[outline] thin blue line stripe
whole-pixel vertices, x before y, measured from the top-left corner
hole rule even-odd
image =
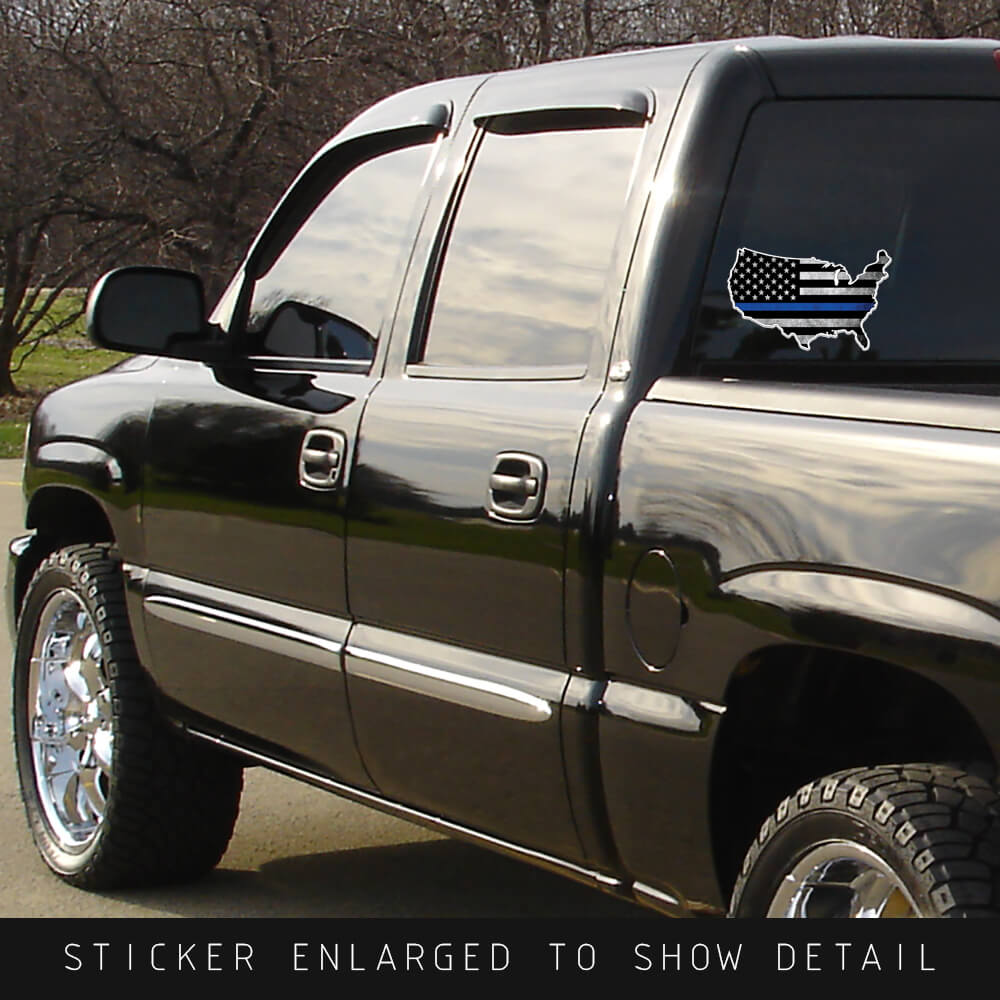
[[[827,314],[835,312],[867,312],[873,308],[874,302],[866,303],[772,303],[738,302],[734,304],[738,309],[745,312],[817,312]]]

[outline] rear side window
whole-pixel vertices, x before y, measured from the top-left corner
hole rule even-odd
[[[427,366],[496,368],[577,366],[582,374],[589,359],[598,310],[642,132],[641,128],[604,128],[513,134],[485,133],[460,202],[441,270],[422,359]]]
[[[1000,361],[1000,330],[994,300],[1000,254],[996,244],[1000,212],[997,165],[1000,154],[1000,106],[989,101],[849,100],[775,103],[759,108],[750,122],[725,203],[707,275],[699,321],[690,349],[689,369],[704,373],[766,369],[768,375],[809,377],[810,368],[861,379],[892,370],[924,369],[940,377],[949,367]]]
[[[425,144],[391,151],[353,167],[320,202],[269,269],[254,285],[247,326],[253,354],[366,361],[372,358],[417,196],[434,147]]]

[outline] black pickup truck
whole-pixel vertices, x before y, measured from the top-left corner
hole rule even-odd
[[[818,916],[974,915],[1000,910],[998,805],[992,783],[1000,745],[1000,185],[1000,43],[762,39],[630,53],[426,85],[378,103],[320,150],[278,205],[210,317],[196,276],[142,266],[109,273],[90,295],[90,336],[137,357],[44,399],[26,439],[26,534],[11,544],[9,606],[15,630],[14,733],[26,813],[44,860],[69,883],[93,889],[187,878],[209,870],[226,850],[247,764],[259,764],[675,914]]]

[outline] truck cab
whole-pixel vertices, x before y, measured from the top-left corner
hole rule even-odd
[[[27,442],[27,535],[13,543],[9,595],[17,635],[15,736],[29,821],[49,866],[72,883],[93,888],[150,880],[115,836],[117,810],[147,759],[126,737],[118,687],[128,687],[167,755],[212,781],[219,817],[163,870],[180,878],[215,864],[233,828],[242,762],[255,762],[671,913],[811,916],[992,911],[996,798],[991,785],[998,737],[996,525],[995,357],[980,325],[996,203],[992,180],[1000,79],[990,43],[762,39],[623,54],[424,85],[370,108],[317,153],[279,203],[210,315],[197,277],[140,266],[111,272],[92,291],[87,320],[96,343],[138,353],[117,369],[54,393],[38,407]],[[944,862],[970,810],[977,833],[963,833],[964,875]],[[177,795],[170,825],[185,831],[191,803]]]

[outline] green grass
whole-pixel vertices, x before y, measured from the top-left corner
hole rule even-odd
[[[17,458],[21,457],[27,423],[15,421],[2,421],[0,425],[0,458]]]
[[[29,392],[44,393],[67,383],[102,371],[129,355],[98,348],[85,339],[79,337],[69,338],[59,335],[49,340],[45,340],[24,361],[20,369],[15,371],[14,380],[20,390]],[[15,351],[15,368],[24,352]]]
[[[97,348],[86,338],[82,314],[66,329],[45,339],[32,351],[22,348],[16,349],[12,368],[14,381],[22,395],[0,398],[0,458],[20,458],[22,453],[25,426],[36,403],[46,393],[65,384],[104,370],[128,355]],[[44,322],[51,327],[82,305],[83,291],[66,292],[53,306]]]

